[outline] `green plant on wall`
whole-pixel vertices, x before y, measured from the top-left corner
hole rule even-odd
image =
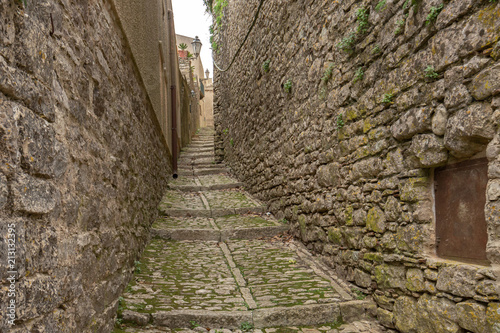
[[[284,83],[283,88],[286,93],[291,93],[292,89],[292,81],[289,79]]]
[[[428,15],[427,14],[426,25],[429,25],[436,20],[439,14],[442,10],[444,7],[444,5],[442,4],[438,5],[440,6],[434,7],[434,6],[430,8],[430,11]]]
[[[330,64],[326,70],[325,71],[321,79],[324,84],[327,84],[332,77],[333,74],[334,64]]]
[[[365,34],[368,29],[369,24],[368,21],[369,13],[368,15],[368,10],[364,8],[361,8],[356,11],[356,13],[358,24],[357,32],[361,34]]]
[[[229,133],[229,129],[227,128],[223,130],[223,134],[227,135]]]
[[[234,141],[231,137],[230,141],[230,145],[233,146],[234,146]]]
[[[424,69],[425,77],[428,78],[434,79],[438,78],[439,75],[435,70],[433,66],[428,66]]]
[[[382,0],[376,5],[375,10],[375,11],[380,12],[378,11],[383,11],[386,7],[386,0]]]
[[[341,113],[339,113],[337,117],[336,124],[337,122],[337,130],[339,130],[343,128],[344,127],[343,114]]]
[[[364,76],[364,71],[363,67],[359,67],[356,71],[354,76],[353,83],[356,83],[358,81],[363,80]]]
[[[212,14],[213,18],[214,24],[209,27],[210,37],[210,41],[212,48],[213,52],[219,53],[220,47],[216,41],[215,37],[220,31],[221,26],[224,15],[224,10],[228,5],[228,0],[203,0],[206,7],[206,12]]]
[[[263,71],[267,73],[268,71],[269,73],[270,67],[270,62],[272,62],[268,59],[269,60],[264,61],[263,66],[262,64]]]
[[[396,21],[396,28],[394,32],[395,35],[398,35],[403,32],[403,31],[405,24],[405,20],[403,19],[401,19]]]
[[[391,93],[385,93],[382,97],[382,103],[383,103],[387,104],[392,103],[394,95]]]
[[[182,44],[178,44],[180,45],[178,46],[180,50],[186,50],[188,48],[187,44],[183,43],[180,43]]]
[[[337,45],[337,48],[349,53],[353,52],[355,43],[356,41],[356,33],[352,32],[351,32],[343,38],[342,39]]]
[[[373,54],[377,54],[381,52],[380,46],[379,45],[375,45],[372,50],[371,53]]]

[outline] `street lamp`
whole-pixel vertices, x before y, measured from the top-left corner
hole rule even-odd
[[[209,76],[210,72],[207,68],[205,72],[206,76],[206,79],[209,79]]]
[[[200,50],[201,51],[202,44],[197,35],[191,44],[192,44],[193,49],[193,53],[196,59],[200,54]]]

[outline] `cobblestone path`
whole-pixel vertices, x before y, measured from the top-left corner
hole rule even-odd
[[[376,323],[368,320],[374,312],[373,303],[367,300],[359,300],[349,287],[309,254],[307,250],[288,236],[286,221],[278,221],[268,213],[263,205],[242,189],[243,185],[231,177],[224,166],[214,163],[212,129],[202,129],[189,147],[182,152],[179,162],[179,178],[172,182],[159,207],[161,217],[153,224],[152,238],[136,266],[134,276],[120,300],[116,332],[167,332],[171,331],[225,333],[249,331],[271,333],[287,332],[308,333],[359,333],[386,332]]]

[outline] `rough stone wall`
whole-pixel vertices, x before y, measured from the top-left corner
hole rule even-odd
[[[118,298],[131,275],[135,260],[144,246],[171,168],[169,152],[149,100],[113,12],[106,1],[26,1],[26,9],[20,1],[0,0],[0,227],[1,243],[0,279],[2,291],[0,295],[0,331],[9,332],[7,304],[12,298],[8,295],[7,250],[8,225],[15,224],[16,246],[16,321],[10,332],[111,332]]]
[[[496,1],[388,0],[384,1],[266,0],[256,27],[232,69],[226,73],[216,72],[215,95],[215,123],[218,141],[216,151],[255,195],[268,203],[271,211],[290,222],[294,233],[343,277],[374,297],[378,305],[378,317],[383,324],[407,332],[500,332],[499,280],[500,248],[499,186],[500,140],[498,129],[500,118],[500,4]],[[433,168],[459,160],[486,155],[489,162],[485,212],[488,225],[487,255],[491,266],[481,266],[440,259],[435,255],[434,208],[432,182]],[[223,66],[227,65],[246,32],[259,2],[253,1],[230,1],[226,11],[223,32],[217,38],[222,50],[215,59]]]

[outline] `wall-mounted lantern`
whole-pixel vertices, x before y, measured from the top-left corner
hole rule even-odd
[[[191,90],[191,95],[193,98],[197,95],[196,94],[194,90]]]
[[[193,53],[196,59],[200,54],[202,45],[202,44],[198,36],[196,36],[192,43],[193,51]]]

